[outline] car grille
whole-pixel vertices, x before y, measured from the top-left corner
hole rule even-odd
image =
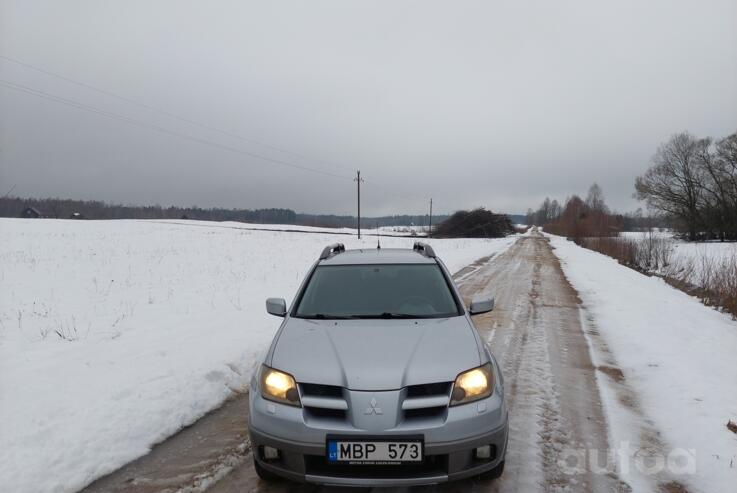
[[[400,418],[402,422],[420,425],[433,425],[446,419],[452,386],[451,382],[434,383],[408,386],[403,391],[400,399],[401,411]],[[349,416],[349,401],[344,388],[336,386],[306,383],[302,383],[299,388],[306,419],[317,424],[327,425],[332,424],[347,424]]]
[[[428,384],[409,386],[406,390],[406,394],[402,403],[402,409],[404,421],[431,421],[444,420],[447,415],[447,410],[450,400],[450,395],[452,388],[452,382],[441,382]]]
[[[318,397],[332,397],[343,398],[343,388],[339,386],[323,385],[318,384],[302,383],[301,387],[303,395],[306,395]]]
[[[442,382],[440,383],[432,383],[428,384],[414,385],[407,387],[407,398],[413,398],[437,395],[449,395],[451,383],[449,382]]]
[[[345,398],[343,387],[317,384],[300,384],[301,396],[302,403],[307,419],[319,421],[334,421],[344,422],[347,420],[348,404]]]

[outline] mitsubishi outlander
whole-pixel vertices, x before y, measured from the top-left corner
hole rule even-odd
[[[474,299],[467,310],[446,268],[428,244],[417,242],[412,249],[346,250],[341,243],[326,247],[304,280],[289,311],[284,299],[271,298],[266,301],[267,312],[284,319],[251,385],[249,425],[255,470],[262,479],[282,477],[297,481],[330,485],[395,486],[439,483],[469,477],[496,478],[503,473],[508,431],[508,419],[499,365],[475,329],[471,316],[493,310],[492,297]]]

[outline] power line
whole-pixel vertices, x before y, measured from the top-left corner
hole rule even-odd
[[[25,62],[0,54],[0,59],[17,64],[24,67],[67,82],[125,102],[180,121],[192,125],[233,138],[237,139],[302,159],[315,162],[316,160],[308,156],[234,133],[226,130],[185,117],[146,103],[141,102],[105,89],[80,81],[71,78]],[[333,167],[341,167],[334,163],[323,161]]]
[[[163,127],[138,120],[73,100],[55,95],[27,86],[0,79],[0,86],[21,92],[86,111],[130,124],[201,144],[207,145],[275,164],[320,174],[344,180],[353,180],[350,177],[329,172],[254,153],[179,132],[170,130]]]
[[[344,180],[354,180],[354,178],[328,172],[249,152],[226,145],[195,137],[179,132],[173,131],[163,127],[138,120],[73,100],[59,96],[27,86],[0,79],[0,87],[3,87],[54,102],[72,107],[79,110],[85,111],[128,124],[152,130],[168,135],[235,153],[244,155],[277,164]],[[381,193],[392,195],[405,200],[414,200],[420,197],[415,195],[397,193],[383,188],[374,182],[369,182],[377,187]],[[362,177],[361,182],[365,183]]]
[[[4,60],[64,81],[125,102],[204,129],[283,153],[295,157],[314,162],[318,161],[311,157],[253,139],[197,121],[157,107],[116,93],[66,76],[20,60],[0,54],[0,59]],[[393,192],[385,186],[372,181],[366,181],[366,183],[375,185],[385,193],[405,200],[410,198],[425,201],[426,197],[413,194]],[[244,151],[239,151],[255,157],[287,165],[279,160],[275,160]],[[340,167],[328,161],[320,160],[333,167]],[[317,171],[330,176],[338,176],[329,172]],[[308,169],[318,171],[311,168],[300,166],[301,169]],[[344,176],[340,177],[344,179],[353,179]],[[192,136],[192,139],[202,140]]]
[[[423,202],[427,200],[426,196],[422,196],[410,193],[404,193],[396,191],[389,190],[387,186],[376,182],[372,180],[365,180],[364,183],[376,186],[382,193],[406,200],[419,200],[423,201]]]
[[[9,190],[2,198],[6,198],[13,192],[17,185],[18,184],[14,184]]]

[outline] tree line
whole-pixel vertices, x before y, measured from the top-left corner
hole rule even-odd
[[[22,217],[25,210],[29,208],[35,209],[42,217],[51,218],[69,218],[77,214],[87,219],[194,219],[216,221],[243,221],[261,223],[272,223],[293,224],[296,220],[296,213],[289,209],[255,209],[257,210],[190,207],[163,207],[159,205],[146,206],[111,204],[101,201],[88,201],[54,198],[45,198],[41,199],[31,198],[7,197],[0,199],[0,217]]]
[[[41,217],[56,218],[82,217],[86,219],[185,219],[215,221],[233,221],[264,224],[284,224],[323,227],[356,227],[357,217],[348,215],[333,215],[298,213],[293,210],[280,208],[248,209],[204,208],[195,206],[189,207],[179,207],[175,206],[163,207],[159,205],[146,206],[111,204],[101,201],[88,201],[54,198],[36,198],[2,197],[0,201],[0,217],[26,217],[23,212],[32,207]],[[410,225],[425,226],[429,224],[429,215],[394,215],[377,217],[362,218],[362,226],[369,228],[380,226],[403,226]],[[446,219],[447,215],[433,216],[433,222],[440,222]]]
[[[545,226],[547,230],[552,232],[551,227],[563,231],[570,231],[569,238],[587,231],[592,236],[606,236],[618,228],[624,231],[645,230],[654,227],[668,227],[682,233],[689,241],[717,239],[722,240],[737,240],[737,133],[715,140],[709,137],[699,138],[686,131],[672,136],[658,147],[645,173],[635,179],[634,197],[645,202],[650,214],[644,215],[641,209],[633,213],[621,214],[612,213],[603,203],[599,204],[596,197],[604,198],[597,184],[593,184],[586,201],[575,195],[568,198],[563,206],[555,199],[546,198],[537,210],[527,209],[527,224]]]
[[[567,198],[563,205],[557,200],[546,197],[536,210],[528,209],[526,216],[526,224],[531,225],[544,226],[554,224],[562,228],[561,220],[566,222],[566,228],[580,232],[585,230],[592,235],[611,236],[616,230],[623,231],[645,231],[655,228],[669,228],[673,227],[673,221],[669,216],[661,214],[653,215],[645,215],[641,209],[623,214],[612,212],[606,204],[602,189],[598,184],[594,183],[590,188],[585,200],[575,194]]]
[[[737,240],[737,132],[716,141],[711,138],[697,138],[686,131],[672,136],[669,140],[659,146],[646,172],[635,180],[635,197],[646,202],[649,208],[672,217],[676,227],[687,234],[689,240],[718,239],[723,240]]]
[[[630,222],[632,227],[636,227],[637,219],[635,215],[629,217],[611,212],[605,201],[602,189],[598,184],[594,183],[590,187],[585,200],[577,195],[568,196],[563,206],[555,199],[546,198],[536,211],[528,210],[528,224],[544,226],[545,231],[574,239],[589,237],[601,237],[616,236],[625,229],[626,222]]]

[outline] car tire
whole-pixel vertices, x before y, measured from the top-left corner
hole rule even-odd
[[[261,480],[268,481],[276,481],[279,477],[273,473],[263,468],[258,462],[255,458],[253,460],[254,468],[258,476]]]
[[[483,473],[478,476],[479,479],[484,480],[490,480],[497,479],[502,476],[504,469],[505,463],[504,459],[502,462],[492,469]]]

